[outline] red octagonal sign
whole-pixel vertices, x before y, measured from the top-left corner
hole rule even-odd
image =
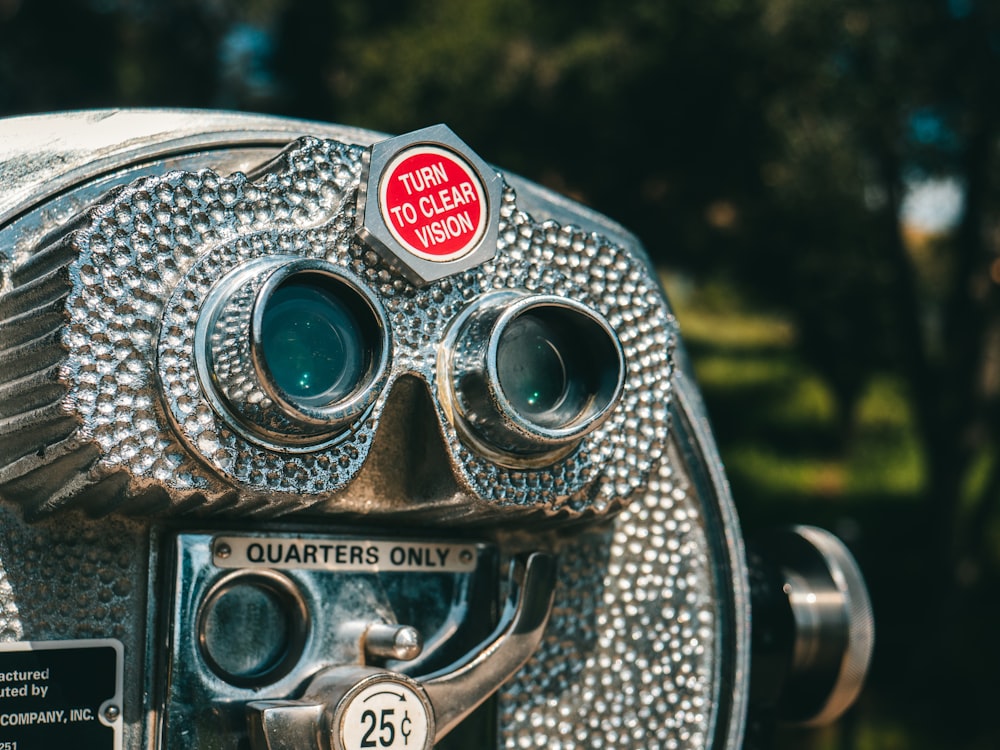
[[[379,186],[379,203],[383,220],[395,239],[410,253],[424,259],[437,262],[453,261],[466,255],[476,247],[488,226],[488,207],[484,188],[475,170],[455,152],[432,145],[420,145],[403,150],[392,159],[383,171]]]

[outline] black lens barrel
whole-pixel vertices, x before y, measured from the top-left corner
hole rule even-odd
[[[456,422],[469,442],[498,462],[514,465],[544,464],[571,449],[609,417],[624,388],[625,362],[622,346],[609,323],[595,311],[579,303],[555,296],[500,292],[482,299],[460,317],[446,346],[441,376],[445,401],[451,405]]]

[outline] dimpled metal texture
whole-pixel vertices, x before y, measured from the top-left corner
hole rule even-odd
[[[560,550],[560,576],[553,612],[543,642],[533,659],[500,693],[501,748],[592,749],[597,748],[709,748],[718,688],[716,682],[718,605],[705,522],[700,505],[677,458],[672,454],[650,478],[647,489],[604,533],[594,532],[579,537]]]
[[[0,520],[6,533],[0,540],[0,558],[6,569],[6,586],[20,601],[39,605],[20,611],[20,620],[33,639],[42,639],[54,637],[75,638],[113,637],[138,646],[134,633],[129,632],[128,623],[144,593],[135,582],[143,580],[147,555],[145,536],[139,524],[119,518],[98,522],[79,519],[30,525],[19,523],[13,509],[0,509]],[[0,625],[0,633],[15,626],[16,619]]]
[[[252,304],[256,293],[264,279],[257,276],[244,284],[231,298],[231,302],[209,329],[209,344],[213,351],[212,369],[222,391],[231,404],[241,404],[251,419],[268,423],[272,420],[262,417],[262,413],[269,411],[274,402],[261,391],[246,368],[251,365],[250,345]],[[207,388],[207,383],[201,386]]]
[[[23,629],[16,600],[5,569],[0,563],[0,642],[17,641],[23,637]]]
[[[601,515],[623,508],[662,456],[666,444],[675,323],[645,260],[601,235],[550,222],[539,223],[520,208],[512,188],[503,188],[497,256],[487,264],[418,288],[393,271],[355,236],[356,203],[363,148],[328,140],[302,138],[250,178],[239,172],[225,178],[209,170],[144,178],[114,192],[76,219],[68,233],[46,244],[11,274],[15,286],[0,303],[0,347],[22,367],[25,387],[52,400],[19,416],[46,440],[0,460],[0,491],[37,514],[82,503],[90,513],[123,512],[281,513],[321,504],[323,513],[352,511],[347,486],[360,472],[376,436],[389,393],[400,376],[422,379],[431,396],[453,475],[467,498],[462,517],[530,510],[561,518]],[[367,414],[331,443],[312,450],[278,451],[253,444],[230,427],[231,418],[214,410],[198,377],[195,329],[206,294],[221,277],[259,257],[276,256],[319,258],[350,272],[368,286],[383,307],[391,329],[392,357],[386,382]],[[564,458],[545,468],[509,468],[491,461],[463,443],[439,394],[438,349],[454,317],[477,298],[494,288],[571,297],[600,312],[617,332],[627,357],[627,377],[623,396],[610,418]],[[42,355],[13,351],[24,336],[2,336],[35,310],[52,326]],[[0,409],[18,411],[17,399],[9,399]],[[377,515],[382,509],[374,502],[363,511]]]
[[[110,638],[122,641],[128,661],[124,669],[125,693],[126,747],[134,747],[139,738],[143,685],[140,665],[145,649],[144,620],[149,549],[148,530],[143,523],[117,516],[93,520],[73,511],[24,525],[14,507],[0,505],[0,625],[0,641],[36,640],[41,641]]]
[[[231,411],[237,419],[243,418],[249,425],[258,425],[263,429],[287,435],[297,435],[303,432],[301,425],[288,418],[287,414],[262,387],[253,374],[254,365],[250,348],[253,302],[258,291],[266,279],[265,274],[256,274],[239,286],[208,327],[206,348],[211,347],[211,369],[217,385],[227,403],[222,407]],[[200,383],[203,393],[214,387],[207,376],[202,376]],[[174,417],[182,423],[188,416],[182,409],[174,408]],[[166,383],[173,372],[172,367],[169,372],[161,370],[161,377]],[[172,362],[172,354],[167,351],[162,361]]]

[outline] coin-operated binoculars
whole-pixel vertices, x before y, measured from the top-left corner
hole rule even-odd
[[[0,750],[230,748],[234,750],[492,748],[738,748],[745,740],[748,713],[811,722],[834,720],[856,697],[872,654],[871,610],[857,566],[840,542],[816,528],[791,528],[746,548],[695,383],[686,368],[676,321],[639,242],[618,224],[529,182],[491,167],[443,125],[392,138],[340,126],[220,113],[110,111],[9,119],[0,127]]]

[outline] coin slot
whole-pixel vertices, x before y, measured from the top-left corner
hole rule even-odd
[[[239,687],[258,687],[276,682],[289,673],[302,655],[309,630],[309,611],[291,579],[272,571],[240,572],[223,578],[208,591],[201,605],[198,618],[198,641],[202,657],[211,670],[226,682]]]

